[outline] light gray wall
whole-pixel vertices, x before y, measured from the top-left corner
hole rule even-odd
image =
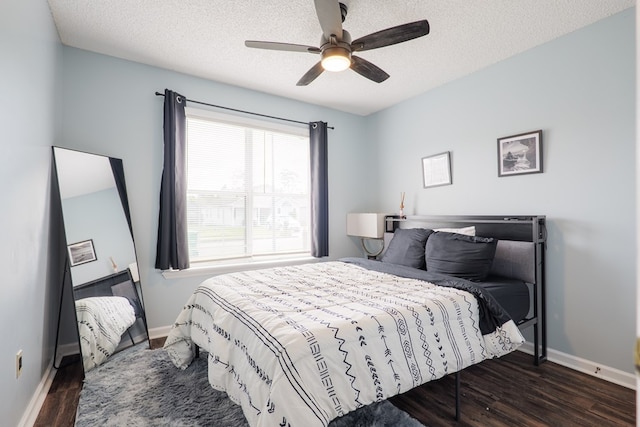
[[[0,363],[0,411],[7,426],[19,423],[53,354],[63,245],[56,200],[50,194],[51,145],[57,145],[123,158],[151,328],[168,325],[200,279],[164,280],[153,267],[162,148],[162,100],[152,94],[167,87],[203,101],[303,120],[325,120],[337,128],[330,132],[330,164],[331,258],[359,253],[357,243],[344,236],[346,211],[396,210],[400,191],[406,191],[408,213],[454,214],[546,214],[549,219],[548,274],[550,347],[631,372],[635,281],[634,212],[634,93],[635,51],[633,11],[629,11],[367,118],[360,117],[60,46],[46,2],[10,0],[0,3],[0,57],[3,129],[0,184],[6,202],[0,212],[0,220],[6,225],[0,245],[0,256],[5,261],[4,286],[0,287],[1,336]],[[497,179],[496,137],[540,128],[545,131],[545,174]],[[454,185],[426,190],[421,188],[420,157],[446,150],[452,151]],[[24,372],[16,381],[13,366],[16,351],[24,351]],[[65,111],[61,121],[56,112]],[[64,105],[56,97],[63,94]]]
[[[117,189],[113,187],[108,189],[65,199],[62,202],[66,237],[69,244],[91,239],[93,242],[97,260],[71,267],[73,286],[77,286],[109,275],[114,273],[111,258],[116,264],[119,271],[127,269],[130,264],[136,262],[136,257],[129,229]]]
[[[59,293],[58,279],[54,277],[60,261],[56,256],[56,247],[50,247],[50,233],[55,234],[58,230],[50,227],[50,184],[51,148],[59,127],[57,101],[60,87],[59,80],[61,49],[47,3],[43,1],[7,0],[0,2],[0,90],[2,96],[0,107],[2,130],[0,164],[0,192],[3,198],[0,221],[3,225],[0,252],[3,268],[0,290],[0,336],[2,340],[0,347],[0,424],[11,426],[17,425],[35,392],[52,357]],[[15,357],[18,350],[23,350],[23,372],[19,380],[15,378]]]
[[[142,285],[149,327],[154,328],[172,325],[183,303],[203,278],[175,279],[165,280],[154,267],[157,229],[158,204],[163,152],[162,120],[163,114],[163,98],[155,96],[156,91],[163,92],[167,87],[195,100],[302,121],[324,120],[336,129],[329,131],[329,161],[330,257],[334,258],[360,254],[358,243],[345,235],[347,211],[374,210],[377,197],[376,169],[368,167],[375,164],[376,155],[367,139],[362,137],[365,119],[362,117],[201,79],[173,72],[71,48],[65,47],[63,51],[63,82],[64,91],[62,136],[55,145],[123,159]]]
[[[548,221],[547,272],[549,348],[628,372],[633,372],[632,350],[635,336],[635,201],[635,10],[631,9],[617,15],[366,118],[370,141],[378,147],[380,183],[380,208],[385,211],[397,211],[401,190],[406,192],[405,210],[411,214],[546,214]],[[538,129],[543,129],[544,174],[499,177],[497,173],[497,138]],[[427,189],[421,187],[421,157],[451,150],[453,185]]]

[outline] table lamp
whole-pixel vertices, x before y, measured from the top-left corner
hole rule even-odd
[[[375,259],[384,249],[384,222],[386,214],[376,213],[348,213],[347,218],[347,235],[361,238],[362,247],[364,251],[369,259]],[[380,249],[376,252],[371,252],[367,247],[365,243],[366,238],[367,239],[379,240],[381,242]]]

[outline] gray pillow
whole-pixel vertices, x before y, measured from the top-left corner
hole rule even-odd
[[[425,249],[426,269],[429,271],[480,282],[486,278],[490,270],[495,255],[497,243],[496,239],[445,232],[436,232],[428,238]]]
[[[381,259],[382,262],[396,264],[425,270],[425,245],[429,237],[434,231],[430,229],[414,228],[408,229],[396,229],[387,249]]]

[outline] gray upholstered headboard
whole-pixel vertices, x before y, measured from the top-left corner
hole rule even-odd
[[[545,223],[545,216],[411,216],[403,218],[388,216],[386,220],[386,232],[384,238],[386,249],[393,235],[393,231],[397,228],[428,228],[432,229],[449,228],[475,227],[475,235],[485,237],[492,237],[498,239],[498,243],[490,274],[517,279],[534,284],[541,281],[541,272],[540,265],[542,261],[537,245],[543,243],[546,239],[544,227]]]
[[[497,245],[496,252],[490,272],[490,274],[513,278],[524,281],[528,283],[536,283],[535,243],[505,240],[499,240]]]

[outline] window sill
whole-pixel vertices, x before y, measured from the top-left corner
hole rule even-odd
[[[221,274],[241,271],[252,270],[274,267],[303,264],[308,263],[317,262],[321,259],[305,255],[304,256],[265,260],[263,261],[250,261],[231,263],[210,263],[192,267],[186,270],[164,270],[161,274],[166,279],[171,279],[204,276],[213,276]]]

